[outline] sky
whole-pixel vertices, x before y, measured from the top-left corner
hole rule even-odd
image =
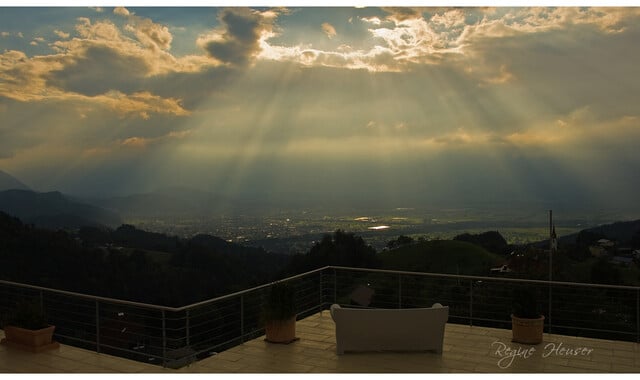
[[[640,8],[512,8],[288,7],[284,8],[128,7],[60,7],[28,8],[4,7],[0,13],[0,168],[40,191],[60,190],[68,194],[106,196],[145,192],[179,186],[262,200],[333,200],[366,199],[406,208],[418,202],[440,203],[538,201],[594,207],[636,205],[640,181],[640,108]]]

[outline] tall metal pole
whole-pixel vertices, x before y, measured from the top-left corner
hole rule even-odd
[[[470,279],[469,299],[469,322],[470,326],[473,326],[473,279]]]
[[[321,313],[324,309],[324,305],[323,286],[323,280],[324,274],[322,270],[319,274],[319,305],[320,311]]]
[[[554,246],[553,239],[553,227],[552,214],[552,210],[549,210],[549,263],[549,281],[552,281],[552,255]]]
[[[552,319],[551,320],[552,308],[552,283],[551,285],[552,277],[552,264],[554,248],[553,226],[552,211],[553,210],[549,210],[549,255],[549,273],[548,306],[548,313],[547,317],[548,327],[548,332],[551,333]]]
[[[335,268],[333,270],[333,302],[334,304],[337,303],[337,272]]]

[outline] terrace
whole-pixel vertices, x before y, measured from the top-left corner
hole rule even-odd
[[[376,372],[640,372],[640,312],[640,288],[432,274],[335,267],[327,267],[286,279],[295,285],[299,315],[298,336],[302,339],[289,345],[272,345],[263,341],[263,332],[259,325],[259,309],[270,284],[180,308],[139,304],[5,282],[0,282],[1,307],[17,297],[33,297],[38,299],[57,328],[56,339],[62,343],[60,349],[34,355],[0,346],[0,372],[170,372],[222,372],[226,373],[301,372]],[[438,302],[450,305],[450,318],[446,328],[443,353],[357,353],[336,356],[333,320],[325,309],[332,303],[349,304],[349,293],[358,285],[366,285],[375,290],[373,307],[419,307]],[[508,317],[510,289],[518,286],[536,287],[546,295],[540,305],[547,317],[544,341],[525,357],[524,351],[531,347],[511,343]],[[511,361],[505,347],[521,353]]]

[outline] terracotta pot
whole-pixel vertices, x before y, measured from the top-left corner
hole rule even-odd
[[[290,343],[298,339],[295,337],[296,331],[296,317],[294,316],[287,320],[271,321],[266,322],[265,327],[266,341],[274,343]]]
[[[512,341],[514,342],[528,344],[538,344],[543,341],[544,316],[535,319],[521,318],[511,315],[512,321]]]
[[[8,345],[34,352],[38,352],[59,347],[58,343],[53,341],[53,334],[56,326],[51,326],[37,330],[31,330],[13,326],[4,326],[5,339],[1,342]]]

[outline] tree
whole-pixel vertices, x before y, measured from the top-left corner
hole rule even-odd
[[[297,256],[290,262],[288,273],[299,273],[319,268],[330,265],[356,267],[365,267],[374,268],[378,266],[377,258],[375,249],[366,243],[362,238],[351,233],[346,233],[341,230],[337,230],[333,235],[325,235],[321,241],[313,246],[307,255]]]
[[[111,236],[111,230],[107,228],[91,226],[85,226],[80,228],[78,232],[78,236],[82,241],[84,245],[89,247],[107,244],[113,242]]]
[[[580,247],[588,247],[595,244],[599,240],[605,238],[605,235],[601,233],[588,230],[583,230],[578,233],[576,240],[576,244]]]
[[[608,260],[601,258],[591,266],[591,282],[601,284],[617,285],[621,284],[621,277],[619,269],[612,264]]]
[[[452,240],[463,241],[468,242],[482,247],[491,252],[498,254],[508,254],[509,249],[507,241],[504,238],[498,231],[488,231],[480,234],[474,234],[464,233],[457,236]]]
[[[410,244],[414,242],[414,239],[410,237],[404,235],[400,235],[397,239],[389,241],[386,246],[390,249],[393,249],[402,246]]]
[[[633,235],[631,239],[631,246],[634,248],[640,248],[640,229],[638,229]]]

